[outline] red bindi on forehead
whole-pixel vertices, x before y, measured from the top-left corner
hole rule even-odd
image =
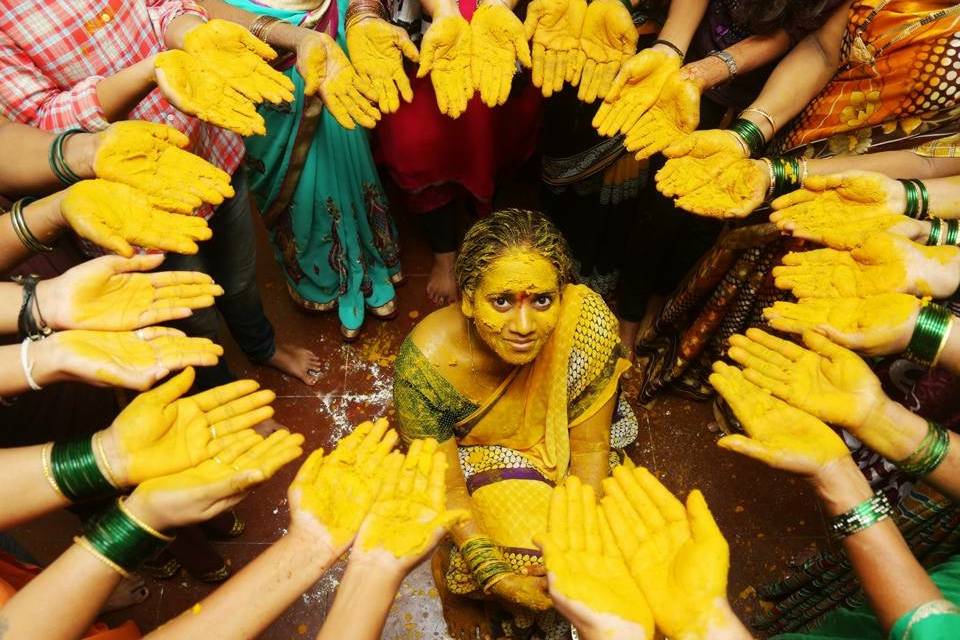
[[[533,297],[534,294],[529,292],[521,292],[517,294],[517,302],[521,304],[527,300]]]

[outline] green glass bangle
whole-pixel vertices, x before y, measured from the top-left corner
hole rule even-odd
[[[54,480],[65,497],[74,502],[116,495],[116,490],[105,477],[97,464],[91,436],[74,440],[54,443],[51,455],[51,472]]]
[[[799,158],[791,156],[784,158],[775,158],[770,160],[773,176],[773,191],[772,195],[777,196],[783,195],[799,187],[801,182],[801,170]]]
[[[88,521],[84,528],[84,537],[95,550],[123,569],[129,572],[134,571],[140,563],[160,552],[173,538],[166,536],[159,537],[157,532],[150,533],[125,512],[118,503],[109,508],[97,517]]]
[[[898,181],[903,185],[905,192],[906,207],[905,208],[904,215],[914,219],[918,219],[919,209],[919,196],[916,185],[911,180],[899,179]]]
[[[951,312],[942,306],[932,303],[924,305],[921,309],[908,346],[904,354],[906,358],[922,366],[929,367],[933,366],[945,341],[952,318]]]
[[[960,240],[960,220],[952,219],[946,221],[946,234],[944,240],[944,245],[952,245],[956,246]]]
[[[751,156],[758,155],[765,145],[766,141],[760,128],[753,122],[744,118],[740,118],[731,125],[731,130],[738,134],[747,145]]]
[[[942,221],[938,218],[931,218],[929,221],[931,225],[930,230],[926,244],[929,246],[937,246],[941,244],[941,237],[943,236]]]
[[[915,184],[919,198],[918,219],[924,219],[928,217],[929,207],[929,196],[928,191],[925,185],[921,180],[916,179],[912,181]]]
[[[63,155],[63,148],[67,139],[76,134],[85,132],[81,129],[74,128],[57,134],[52,143],[48,157],[48,162],[51,169],[63,185],[69,186],[83,180],[69,166],[66,162]]]
[[[842,539],[865,529],[885,519],[891,515],[893,509],[886,497],[882,493],[878,493],[872,497],[862,502],[846,512],[832,519],[829,526],[831,532],[836,539]]]
[[[912,454],[905,459],[896,463],[899,468],[906,473],[920,477],[925,476],[934,471],[944,460],[949,449],[950,440],[949,433],[943,426],[936,422],[928,420],[928,431],[918,447]]]

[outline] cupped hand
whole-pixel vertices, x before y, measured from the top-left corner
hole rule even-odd
[[[588,4],[583,23],[576,62],[569,80],[573,86],[578,86],[578,99],[591,104],[598,98],[604,99],[610,91],[622,65],[636,53],[638,34],[629,11],[619,0],[595,0]]]
[[[175,213],[190,213],[205,203],[216,206],[234,195],[230,175],[203,159],[187,151],[190,141],[186,135],[167,125],[142,121],[124,121],[111,124],[105,131],[95,134],[96,146],[93,162],[93,169],[97,177],[129,185],[149,195],[157,207]]]
[[[748,436],[739,434],[723,437],[717,445],[758,460],[772,467],[808,477],[816,477],[835,462],[849,457],[850,453],[840,436],[818,418],[775,397],[766,389],[754,384],[740,369],[716,361],[709,380],[737,417]]]
[[[251,430],[238,433],[234,442],[212,458],[177,473],[147,480],[138,486],[128,500],[127,507],[148,524],[160,530],[202,522],[214,517],[239,503],[253,487],[268,480],[281,468],[302,454],[303,436],[281,428],[265,439]]]
[[[570,476],[565,484],[555,487],[551,500],[547,532],[534,540],[542,551],[548,574],[550,594],[559,611],[578,629],[592,637],[635,638],[653,638],[654,626],[653,615],[638,585],[629,571],[604,514],[598,508],[593,488],[580,482],[575,476]]]
[[[735,335],[730,338],[729,357],[746,368],[743,375],[751,382],[769,391],[780,399],[829,423],[845,427],[854,432],[863,427],[887,400],[877,377],[858,355],[833,343],[821,334],[806,331],[803,335],[804,348],[792,342],[775,337],[759,329],[751,328],[743,335]]]
[[[769,219],[782,231],[803,239],[811,240],[835,249],[852,249],[865,242],[868,237],[879,232],[887,231],[913,239],[925,239],[927,230],[922,222],[901,215],[905,208],[905,196],[902,184],[881,174],[859,171],[849,171],[840,174],[807,177],[802,188],[775,199],[771,204],[774,211]]]
[[[304,463],[290,487],[288,494],[291,507],[291,527],[325,547],[335,556],[342,554],[350,545],[379,493],[383,478],[383,464],[398,440],[396,432],[391,429],[385,419],[359,424],[351,434],[341,440],[328,456],[320,449],[313,452]]]
[[[160,210],[146,194],[126,185],[101,179],[81,181],[67,189],[60,205],[62,217],[78,235],[108,250],[128,258],[134,254],[133,245],[148,249],[155,249],[185,254],[195,254],[198,250],[197,242],[209,239],[213,235],[205,219],[196,216],[175,214]]]
[[[419,62],[419,52],[404,29],[378,17],[370,16],[351,24],[346,31],[347,46],[353,66],[360,80],[372,88],[380,112],[388,114],[396,112],[400,105],[400,97],[409,104],[413,98],[413,92],[404,68],[404,56],[412,62]]]
[[[222,288],[214,283],[210,276],[199,272],[173,272],[139,273],[156,269],[163,261],[164,255],[155,254],[124,258],[116,256],[105,256],[83,263],[54,278],[37,283],[37,303],[50,327],[56,330],[69,329],[83,329],[99,331],[128,331],[190,316],[193,310],[213,306],[215,297],[223,294]]]
[[[531,41],[532,55],[532,84],[540,89],[545,98],[561,90],[565,81],[570,82],[581,75],[580,42],[587,5],[586,0],[533,0],[528,6],[524,26],[527,39]]]
[[[160,385],[139,395],[127,405],[103,434],[104,451],[108,457],[108,465],[123,486],[134,485],[150,479],[179,472],[211,458],[238,441],[241,433],[272,417],[275,394],[269,390],[259,390],[259,384],[252,380],[240,380],[186,397],[182,397],[193,385],[195,374],[191,367]]]
[[[210,66],[210,62],[181,50],[170,50],[158,54],[155,59],[155,73],[158,86],[169,102],[182,112],[243,136],[266,135],[265,121],[257,111],[255,103],[240,92]]]
[[[608,136],[629,132],[637,123],[640,117],[655,104],[668,78],[674,75],[680,69],[680,60],[675,54],[662,52],[656,49],[645,49],[628,59],[617,74],[601,106],[593,118],[593,125],[601,135]]]
[[[439,111],[455,119],[464,113],[475,90],[472,72],[472,60],[473,54],[472,31],[468,22],[458,14],[449,14],[436,17],[424,35],[421,46],[421,57],[417,77],[421,78],[429,74],[436,95]]]
[[[707,183],[692,191],[684,193],[682,188],[678,189],[680,195],[675,200],[676,206],[690,212],[709,217],[724,219],[746,217],[763,203],[769,187],[769,173],[765,164],[761,161],[746,159],[740,159],[732,162],[724,168]],[[677,161],[671,159],[667,164]]]
[[[731,132],[724,130],[704,130],[691,133],[663,149],[663,154],[669,159],[656,175],[656,187],[664,195],[670,197],[687,195],[708,184],[730,166],[746,157],[741,146]]]
[[[816,331],[825,335],[832,341],[846,348],[871,356],[895,354],[904,352],[910,341],[922,304],[921,300],[909,294],[892,293],[869,296],[862,298],[805,298],[796,303],[778,301],[762,312],[773,328],[782,331],[799,334],[809,331]]]
[[[638,160],[647,158],[663,150],[677,140],[694,131],[699,123],[700,91],[694,83],[681,77],[679,73],[675,73],[667,79],[656,101],[650,109],[642,114],[627,134],[624,143],[628,151],[635,152]]]
[[[884,293],[906,293],[918,296],[945,298],[953,294],[960,283],[960,248],[950,246],[926,247],[892,234],[882,232],[870,236],[862,245],[848,252],[829,249],[787,254],[783,259],[782,266],[774,267],[773,274],[777,288],[791,290],[797,298],[818,297],[861,297]]]
[[[267,62],[276,58],[277,54],[269,45],[252,35],[248,30],[236,23],[220,19],[213,19],[188,31],[184,39],[184,50],[194,56],[217,74],[231,87],[254,103],[259,104],[266,100],[274,104],[293,101],[294,86],[290,79],[270,66]]]
[[[726,590],[729,567],[729,548],[714,520],[701,493],[695,489],[689,494],[685,507],[646,468],[629,469],[620,465],[611,476],[603,481],[605,496],[602,501],[603,512],[633,578],[640,588],[651,610],[657,627],[670,638],[709,637],[708,632],[721,623],[721,613],[726,605]]]
[[[297,45],[297,69],[305,81],[304,94],[310,96],[319,94],[326,107],[341,126],[347,129],[355,129],[355,122],[366,128],[373,128],[380,119],[380,113],[371,102],[379,99],[374,87],[365,76],[360,76],[336,41],[325,33],[315,33],[304,37]]]
[[[405,574],[422,560],[436,545],[452,526],[467,519],[470,513],[463,510],[447,510],[445,473],[447,465],[445,454],[437,451],[437,442],[432,439],[414,441],[405,457],[399,452],[390,453],[382,467],[382,482],[380,490],[358,532],[351,556],[361,561],[368,559],[398,574]]]
[[[73,330],[59,332],[34,345],[33,349],[37,359],[37,372],[52,368],[57,372],[53,379],[81,381],[94,386],[118,387],[136,390],[145,390],[173,371],[190,366],[213,366],[223,353],[222,347],[205,338],[192,338],[177,330],[160,327],[149,327],[132,332],[117,332]]]
[[[470,22],[472,49],[471,69],[474,88],[479,91],[482,102],[491,108],[503,104],[508,100],[518,60],[523,67],[530,68],[532,64],[529,47],[525,36],[524,27],[511,8],[500,0],[488,0],[478,7]]]

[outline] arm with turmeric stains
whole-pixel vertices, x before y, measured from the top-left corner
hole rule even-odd
[[[737,67],[738,75],[743,75],[770,63],[787,53],[791,44],[789,34],[782,28],[772,33],[765,35],[752,35],[723,50],[734,58]],[[681,73],[696,83],[703,92],[730,80],[730,70],[722,60],[715,56],[708,56],[682,66]]]
[[[610,431],[611,424],[616,405],[616,396],[612,396],[594,415],[569,430],[570,446],[570,475],[576,476],[585,484],[591,486],[597,495],[602,495],[602,480],[609,475]]]

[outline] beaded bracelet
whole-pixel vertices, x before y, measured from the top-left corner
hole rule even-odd
[[[941,425],[935,421],[927,420],[928,428],[927,433],[915,451],[906,458],[896,463],[899,468],[906,473],[919,477],[925,476],[934,471],[944,460],[949,449],[950,439],[948,431]]]
[[[460,552],[472,575],[485,592],[489,591],[493,586],[513,572],[510,566],[502,557],[498,546],[488,538],[478,536],[468,540],[460,546]]]
[[[931,303],[925,303],[921,309],[909,343],[904,355],[908,359],[915,363],[929,368],[935,365],[939,355],[948,338],[953,316],[949,310],[939,305]]]
[[[762,150],[766,143],[765,137],[757,124],[744,118],[739,118],[731,125],[730,130],[737,134],[741,138],[748,148],[750,156],[756,155]]]
[[[882,521],[891,515],[893,508],[883,493],[878,493],[872,497],[860,503],[848,511],[833,518],[830,523],[829,528],[834,537],[839,540],[864,530],[877,523]]]
[[[943,221],[940,219],[935,217],[930,219],[930,230],[926,244],[929,246],[940,246],[946,235],[943,228]]]
[[[98,498],[114,495],[116,491],[97,464],[91,436],[78,439],[54,443],[51,454],[51,472],[54,480],[63,495],[73,502]]]
[[[63,148],[66,140],[76,134],[85,132],[81,129],[74,128],[57,134],[52,143],[50,149],[48,156],[48,162],[52,171],[63,185],[68,186],[79,182],[83,179],[72,170],[67,163],[63,155]]]
[[[54,247],[42,243],[32,232],[27,225],[25,219],[23,212],[23,206],[33,201],[33,198],[22,198],[12,203],[10,211],[11,224],[19,240],[31,251],[35,253],[47,253],[53,251]]]
[[[160,552],[173,538],[157,531],[131,514],[119,499],[116,504],[97,517],[88,521],[84,528],[84,536],[75,540],[119,573],[125,576],[136,569],[140,563]]]
[[[960,220],[954,219],[946,220],[946,231],[943,244],[956,246],[960,240]]]

